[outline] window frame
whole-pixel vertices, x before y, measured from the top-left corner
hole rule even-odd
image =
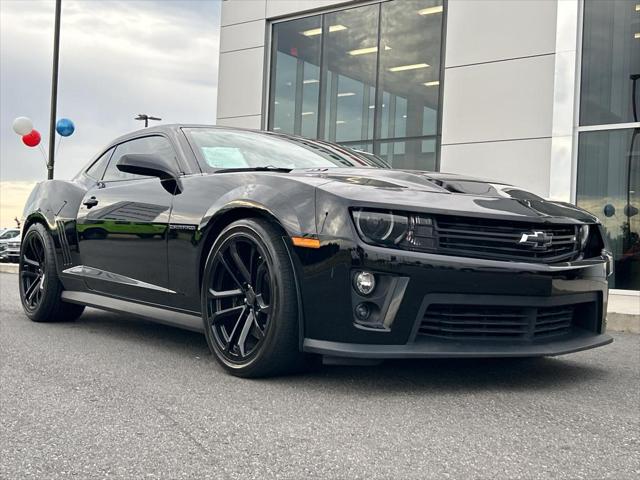
[[[126,143],[146,138],[155,137],[159,137],[163,138],[168,142],[172,149],[174,154],[174,159],[175,165],[181,173],[181,177],[185,175],[184,171],[180,164],[175,146],[169,137],[158,132],[151,133],[130,138],[125,139],[117,143],[112,144],[110,148],[114,148],[107,165],[103,172],[101,179],[98,180],[105,184],[109,184],[121,182],[148,180],[155,177],[143,176],[129,178],[109,180],[104,178],[114,158],[114,155],[117,151],[118,147]]]

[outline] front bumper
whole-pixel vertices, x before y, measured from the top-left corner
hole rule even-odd
[[[305,352],[335,357],[382,359],[423,358],[482,358],[505,357],[534,357],[563,355],[601,346],[612,343],[613,339],[607,334],[595,334],[585,331],[576,331],[560,339],[552,340],[537,344],[522,345],[499,342],[451,342],[422,338],[404,345],[369,345],[335,342],[311,339],[305,339],[303,347]]]
[[[324,243],[320,250],[312,251],[291,247],[300,289],[301,304],[304,316],[300,344],[302,351],[329,356],[378,359],[393,358],[465,357],[523,357],[560,355],[605,345],[613,341],[606,333],[607,273],[607,258],[602,258],[552,265],[487,260],[399,251],[342,241]],[[427,308],[431,305],[487,305],[499,307],[506,305],[529,312],[539,308],[567,306],[573,311],[570,326],[557,335],[538,337],[533,333],[497,338],[491,335],[462,338],[423,333],[422,328]],[[355,304],[369,300],[355,293],[352,280],[354,272],[361,270],[373,271],[385,289],[376,301],[380,306],[379,323],[371,327],[358,321],[354,313]]]

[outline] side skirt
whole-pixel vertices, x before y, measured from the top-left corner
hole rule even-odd
[[[62,300],[70,303],[74,303],[118,313],[123,313],[132,314],[158,323],[181,328],[201,333],[203,333],[203,322],[200,316],[173,311],[165,308],[137,303],[112,297],[108,297],[92,293],[76,291],[63,291],[61,296]]]

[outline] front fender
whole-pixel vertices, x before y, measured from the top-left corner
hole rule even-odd
[[[286,195],[272,186],[263,184],[247,184],[235,188],[219,198],[211,205],[203,217],[199,226],[201,230],[231,210],[239,208],[247,208],[256,209],[266,213],[277,220],[289,236],[315,235],[317,231],[315,219],[315,195],[312,187],[305,189],[301,189],[294,193],[290,192]]]

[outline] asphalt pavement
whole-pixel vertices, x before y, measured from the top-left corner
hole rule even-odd
[[[88,309],[76,323],[34,324],[23,315],[18,299],[16,275],[0,273],[0,479],[108,478],[361,479],[637,479],[640,475],[640,335],[616,333],[613,345],[564,357],[527,360],[456,360],[394,361],[375,367],[326,367],[305,374],[276,379],[244,380],[226,375],[210,356],[203,336],[121,315]]]

